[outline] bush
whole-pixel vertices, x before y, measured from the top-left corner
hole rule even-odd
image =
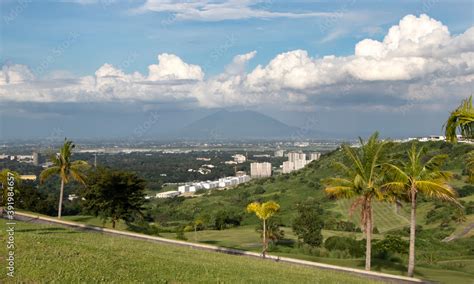
[[[266,192],[263,186],[259,186],[255,189],[254,194],[264,194]]]
[[[348,237],[332,236],[327,239],[324,243],[324,247],[329,250],[332,251],[336,250],[341,251],[347,251],[351,256],[356,257],[360,257],[364,255],[365,247],[365,240],[359,241],[353,238]]]
[[[187,239],[184,233],[184,227],[182,226],[178,226],[176,230],[176,238],[180,240],[187,240]]]
[[[394,253],[399,253],[406,254],[408,247],[408,241],[403,240],[398,236],[392,235],[388,235],[382,240],[375,241],[373,247],[374,255],[376,258],[389,260]]]

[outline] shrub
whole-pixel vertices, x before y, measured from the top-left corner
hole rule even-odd
[[[263,186],[259,186],[255,189],[254,194],[264,194],[266,192]]]
[[[331,251],[336,250],[343,251],[347,251],[351,256],[356,257],[360,257],[364,255],[365,247],[364,240],[358,242],[356,239],[348,237],[332,236],[327,239],[324,243],[325,248]]]
[[[395,253],[400,253],[405,254],[407,253],[408,243],[407,241],[403,240],[398,236],[392,235],[387,235],[383,240],[379,240],[374,242],[373,248],[375,257],[381,259],[389,259]]]

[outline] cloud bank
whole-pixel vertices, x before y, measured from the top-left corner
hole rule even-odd
[[[220,75],[207,77],[201,67],[185,62],[177,55],[164,53],[158,55],[157,62],[148,66],[148,75],[137,72],[127,73],[112,64],[104,64],[93,75],[75,78],[58,78],[50,79],[38,78],[27,66],[16,64],[4,65],[0,73],[0,97],[3,102],[34,102],[41,103],[64,102],[116,102],[173,103],[207,108],[237,106],[249,107],[262,105],[283,109],[291,108],[310,110],[315,107],[334,107],[348,105],[365,109],[377,108],[402,110],[408,107],[434,108],[443,106],[447,102],[471,95],[473,91],[474,73],[474,26],[459,35],[451,35],[447,27],[440,22],[424,14],[418,17],[408,14],[396,25],[391,27],[382,41],[364,39],[355,45],[354,54],[349,56],[327,56],[320,58],[311,57],[306,50],[295,50],[279,54],[266,65],[259,65],[252,70],[247,71],[247,63],[257,55],[256,51],[236,56]]]
[[[136,13],[154,12],[163,13],[171,13],[175,20],[211,21],[234,20],[256,18],[293,18],[316,17],[328,17],[334,15],[333,13],[326,13],[322,12],[318,13],[313,12],[303,13],[279,12],[273,12],[268,9],[273,5],[273,1],[238,0],[222,1],[213,1],[201,0],[193,1],[159,0],[148,0],[141,6],[132,11]]]

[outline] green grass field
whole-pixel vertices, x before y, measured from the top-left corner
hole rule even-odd
[[[78,283],[93,283],[102,282],[129,283],[133,282],[148,283],[256,283],[377,283],[371,280],[344,273],[310,268],[240,256],[235,256],[181,247],[101,234],[100,233],[79,231],[58,226],[18,222],[16,226],[15,243],[15,278],[6,277],[5,246],[1,248],[1,266],[4,272],[0,277],[1,283],[35,283],[39,282]],[[5,227],[6,220],[0,219],[0,226]],[[2,231],[1,242],[5,243],[5,235]]]
[[[402,228],[409,225],[409,221],[408,216],[404,216],[404,211],[402,210],[397,214],[394,204],[391,204],[383,202],[374,202],[373,206],[374,210],[373,210],[375,226],[378,228],[379,232],[383,233],[391,230],[396,229]],[[342,199],[336,201],[337,205],[336,210],[344,216],[349,216],[349,213],[353,200]],[[352,217],[348,217],[348,219],[356,224],[360,223],[360,207],[354,210]]]

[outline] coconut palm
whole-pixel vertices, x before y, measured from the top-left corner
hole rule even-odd
[[[59,175],[60,179],[61,179],[60,194],[58,209],[58,218],[61,218],[63,196],[64,192],[64,187],[71,179],[79,182],[85,185],[85,178],[84,174],[85,170],[87,170],[89,166],[87,162],[80,160],[75,161],[71,161],[72,150],[76,147],[75,146],[72,141],[65,139],[63,146],[61,148],[59,153],[51,157],[52,166],[42,171],[40,175],[40,183],[42,183],[48,178],[54,175]]]
[[[401,162],[400,165],[388,164],[384,165],[389,181],[382,186],[383,190],[392,192],[391,196],[404,196],[411,204],[410,233],[408,272],[408,277],[413,277],[414,273],[415,259],[415,241],[416,219],[416,206],[417,198],[420,194],[432,198],[449,201],[457,203],[455,191],[449,186],[447,182],[452,176],[451,172],[442,171],[441,168],[448,156],[446,155],[438,155],[433,157],[427,161],[423,163],[423,155],[426,151],[422,146],[418,151],[415,142],[407,153],[408,159],[407,163]]]
[[[453,111],[451,113],[449,117],[444,126],[445,130],[445,135],[447,140],[453,142],[457,142],[457,136],[456,136],[458,129],[462,136],[469,138],[474,137],[474,109],[472,105],[472,96],[467,99],[463,100],[461,104]]]
[[[268,242],[266,225],[266,221],[274,215],[280,209],[280,205],[273,201],[269,201],[264,203],[255,202],[248,204],[247,209],[248,212],[254,212],[258,218],[262,220],[263,224],[263,232],[262,237],[263,241],[263,246],[262,255],[264,259],[266,257],[266,253],[268,246]]]
[[[366,143],[360,138],[360,149],[353,148],[347,145],[343,145],[343,149],[347,163],[335,163],[335,165],[343,174],[340,176],[323,180],[326,185],[325,191],[330,197],[340,199],[349,199],[354,200],[351,206],[350,215],[357,207],[361,207],[361,224],[364,230],[366,238],[366,255],[365,270],[371,270],[371,243],[373,226],[372,203],[375,200],[382,200],[384,197],[381,191],[380,185],[382,184],[382,170],[381,165],[384,159],[387,142],[379,141],[377,132],[370,137]]]

